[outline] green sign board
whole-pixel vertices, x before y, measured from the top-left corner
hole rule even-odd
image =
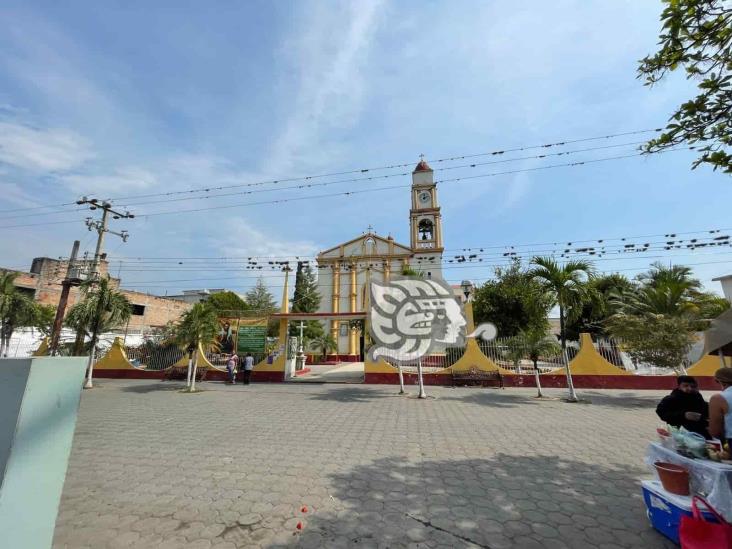
[[[266,339],[267,329],[267,325],[255,325],[253,326],[240,326],[238,330],[238,340],[237,349],[238,353],[260,353],[264,352]]]

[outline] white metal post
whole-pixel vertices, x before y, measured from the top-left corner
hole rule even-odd
[[[418,373],[419,393],[418,398],[423,399],[427,397],[426,393],[425,393],[423,380],[422,363],[421,357],[419,357],[417,365],[418,369]]]
[[[94,361],[95,359],[95,349],[96,345],[92,343],[92,347],[90,353],[88,367],[88,373],[86,382],[83,388],[88,389],[93,388],[93,381],[92,383]]]

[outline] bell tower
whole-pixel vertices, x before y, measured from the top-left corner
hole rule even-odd
[[[410,222],[410,241],[414,256],[412,267],[426,273],[441,273],[443,242],[440,211],[433,171],[422,156],[412,174]]]

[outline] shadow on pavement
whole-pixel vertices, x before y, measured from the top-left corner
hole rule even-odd
[[[132,385],[126,386],[121,389],[124,392],[128,392],[142,394],[165,391],[178,391],[185,388],[185,384],[180,383],[172,384],[168,382],[159,382],[143,385]]]
[[[365,389],[358,386],[336,387],[331,387],[327,385],[322,385],[326,390],[308,396],[310,400],[336,401],[339,402],[369,402],[375,400],[379,400],[391,396],[405,398],[398,394],[398,386],[391,392],[380,391],[371,389]]]
[[[544,547],[632,547],[657,548],[676,547],[649,527],[637,477],[648,473],[643,469],[622,469],[552,456],[522,456],[499,454],[490,459],[479,459],[413,462],[392,458],[379,459],[368,465],[358,466],[348,472],[331,475],[332,504],[303,516],[303,530],[289,542],[269,547],[404,547],[408,545],[431,547],[477,547],[494,549],[509,548],[530,549]]]
[[[511,408],[526,405],[536,405],[539,401],[532,396],[510,392],[510,389],[505,390],[486,388],[473,388],[459,394],[441,395],[439,400],[454,400],[470,404],[475,404],[497,408]]]
[[[616,392],[610,393],[605,393],[589,390],[578,390],[579,397],[588,399],[594,405],[623,408],[643,408],[654,409],[660,401],[662,397],[658,395],[653,395],[643,396],[636,393],[629,392],[621,393]]]

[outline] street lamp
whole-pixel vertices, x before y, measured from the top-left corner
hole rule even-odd
[[[462,289],[463,293],[465,297],[465,303],[469,303],[471,297],[474,290],[474,285],[471,281],[467,280],[463,280],[460,285]]]

